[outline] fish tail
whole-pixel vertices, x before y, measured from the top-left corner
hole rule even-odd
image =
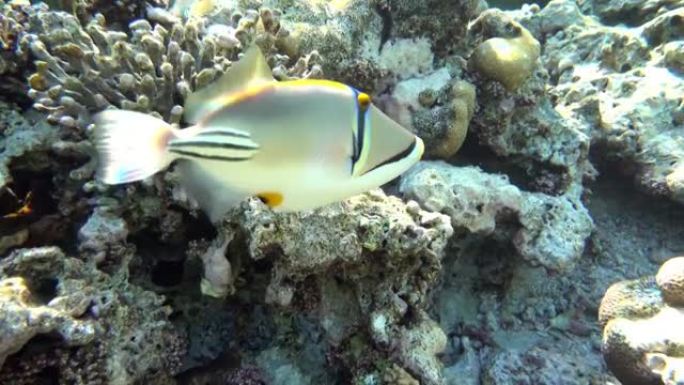
[[[110,109],[100,112],[94,116],[95,127],[94,132],[95,144],[99,158],[99,162],[97,174],[99,179],[108,184],[118,184],[142,180],[165,168],[174,160],[174,156],[167,151],[168,142],[177,136],[177,131],[169,124],[160,119],[150,115],[134,111]]]

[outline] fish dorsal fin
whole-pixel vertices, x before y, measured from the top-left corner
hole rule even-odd
[[[196,123],[209,114],[229,104],[235,94],[248,88],[275,81],[266,60],[258,46],[252,45],[239,61],[233,63],[231,67],[218,79],[213,83],[189,95],[185,103],[185,120],[190,123]]]

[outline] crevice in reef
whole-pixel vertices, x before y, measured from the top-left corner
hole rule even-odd
[[[480,144],[476,133],[470,132],[459,152],[448,163],[458,166],[477,166],[487,173],[502,174],[507,176],[511,183],[523,191],[534,192],[538,191],[538,185],[528,172],[516,163],[513,157],[508,158],[499,156],[494,153],[491,148]],[[550,165],[538,165],[544,169],[551,169]]]
[[[196,217],[192,216],[185,210],[179,207],[173,206],[166,209],[180,214],[184,227],[177,229],[169,229],[170,233],[163,233],[162,226],[151,226],[140,232],[131,235],[128,240],[135,245],[141,260],[141,272],[145,272],[139,277],[143,286],[147,276],[153,284],[163,288],[178,286],[184,280],[187,268],[186,253],[191,242],[203,239],[214,239],[217,235],[216,230],[211,224],[206,216],[202,214]],[[134,271],[135,276],[139,271]]]

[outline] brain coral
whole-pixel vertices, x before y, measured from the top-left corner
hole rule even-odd
[[[602,350],[606,362],[609,368],[624,385],[661,384],[680,384],[684,377],[684,368],[681,364],[684,359],[684,317],[683,297],[684,257],[676,257],[669,260],[662,265],[655,278],[647,277],[641,279],[616,283],[609,288],[602,301],[599,310],[599,321],[604,326]]]

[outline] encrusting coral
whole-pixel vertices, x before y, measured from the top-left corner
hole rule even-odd
[[[636,280],[620,282],[612,285],[605,294],[599,309],[599,321],[603,328],[603,354],[609,368],[624,385],[651,384],[658,385],[680,384],[684,379],[684,331],[681,327],[684,323],[684,259],[680,256],[669,259],[660,268],[655,277],[646,277]]]

